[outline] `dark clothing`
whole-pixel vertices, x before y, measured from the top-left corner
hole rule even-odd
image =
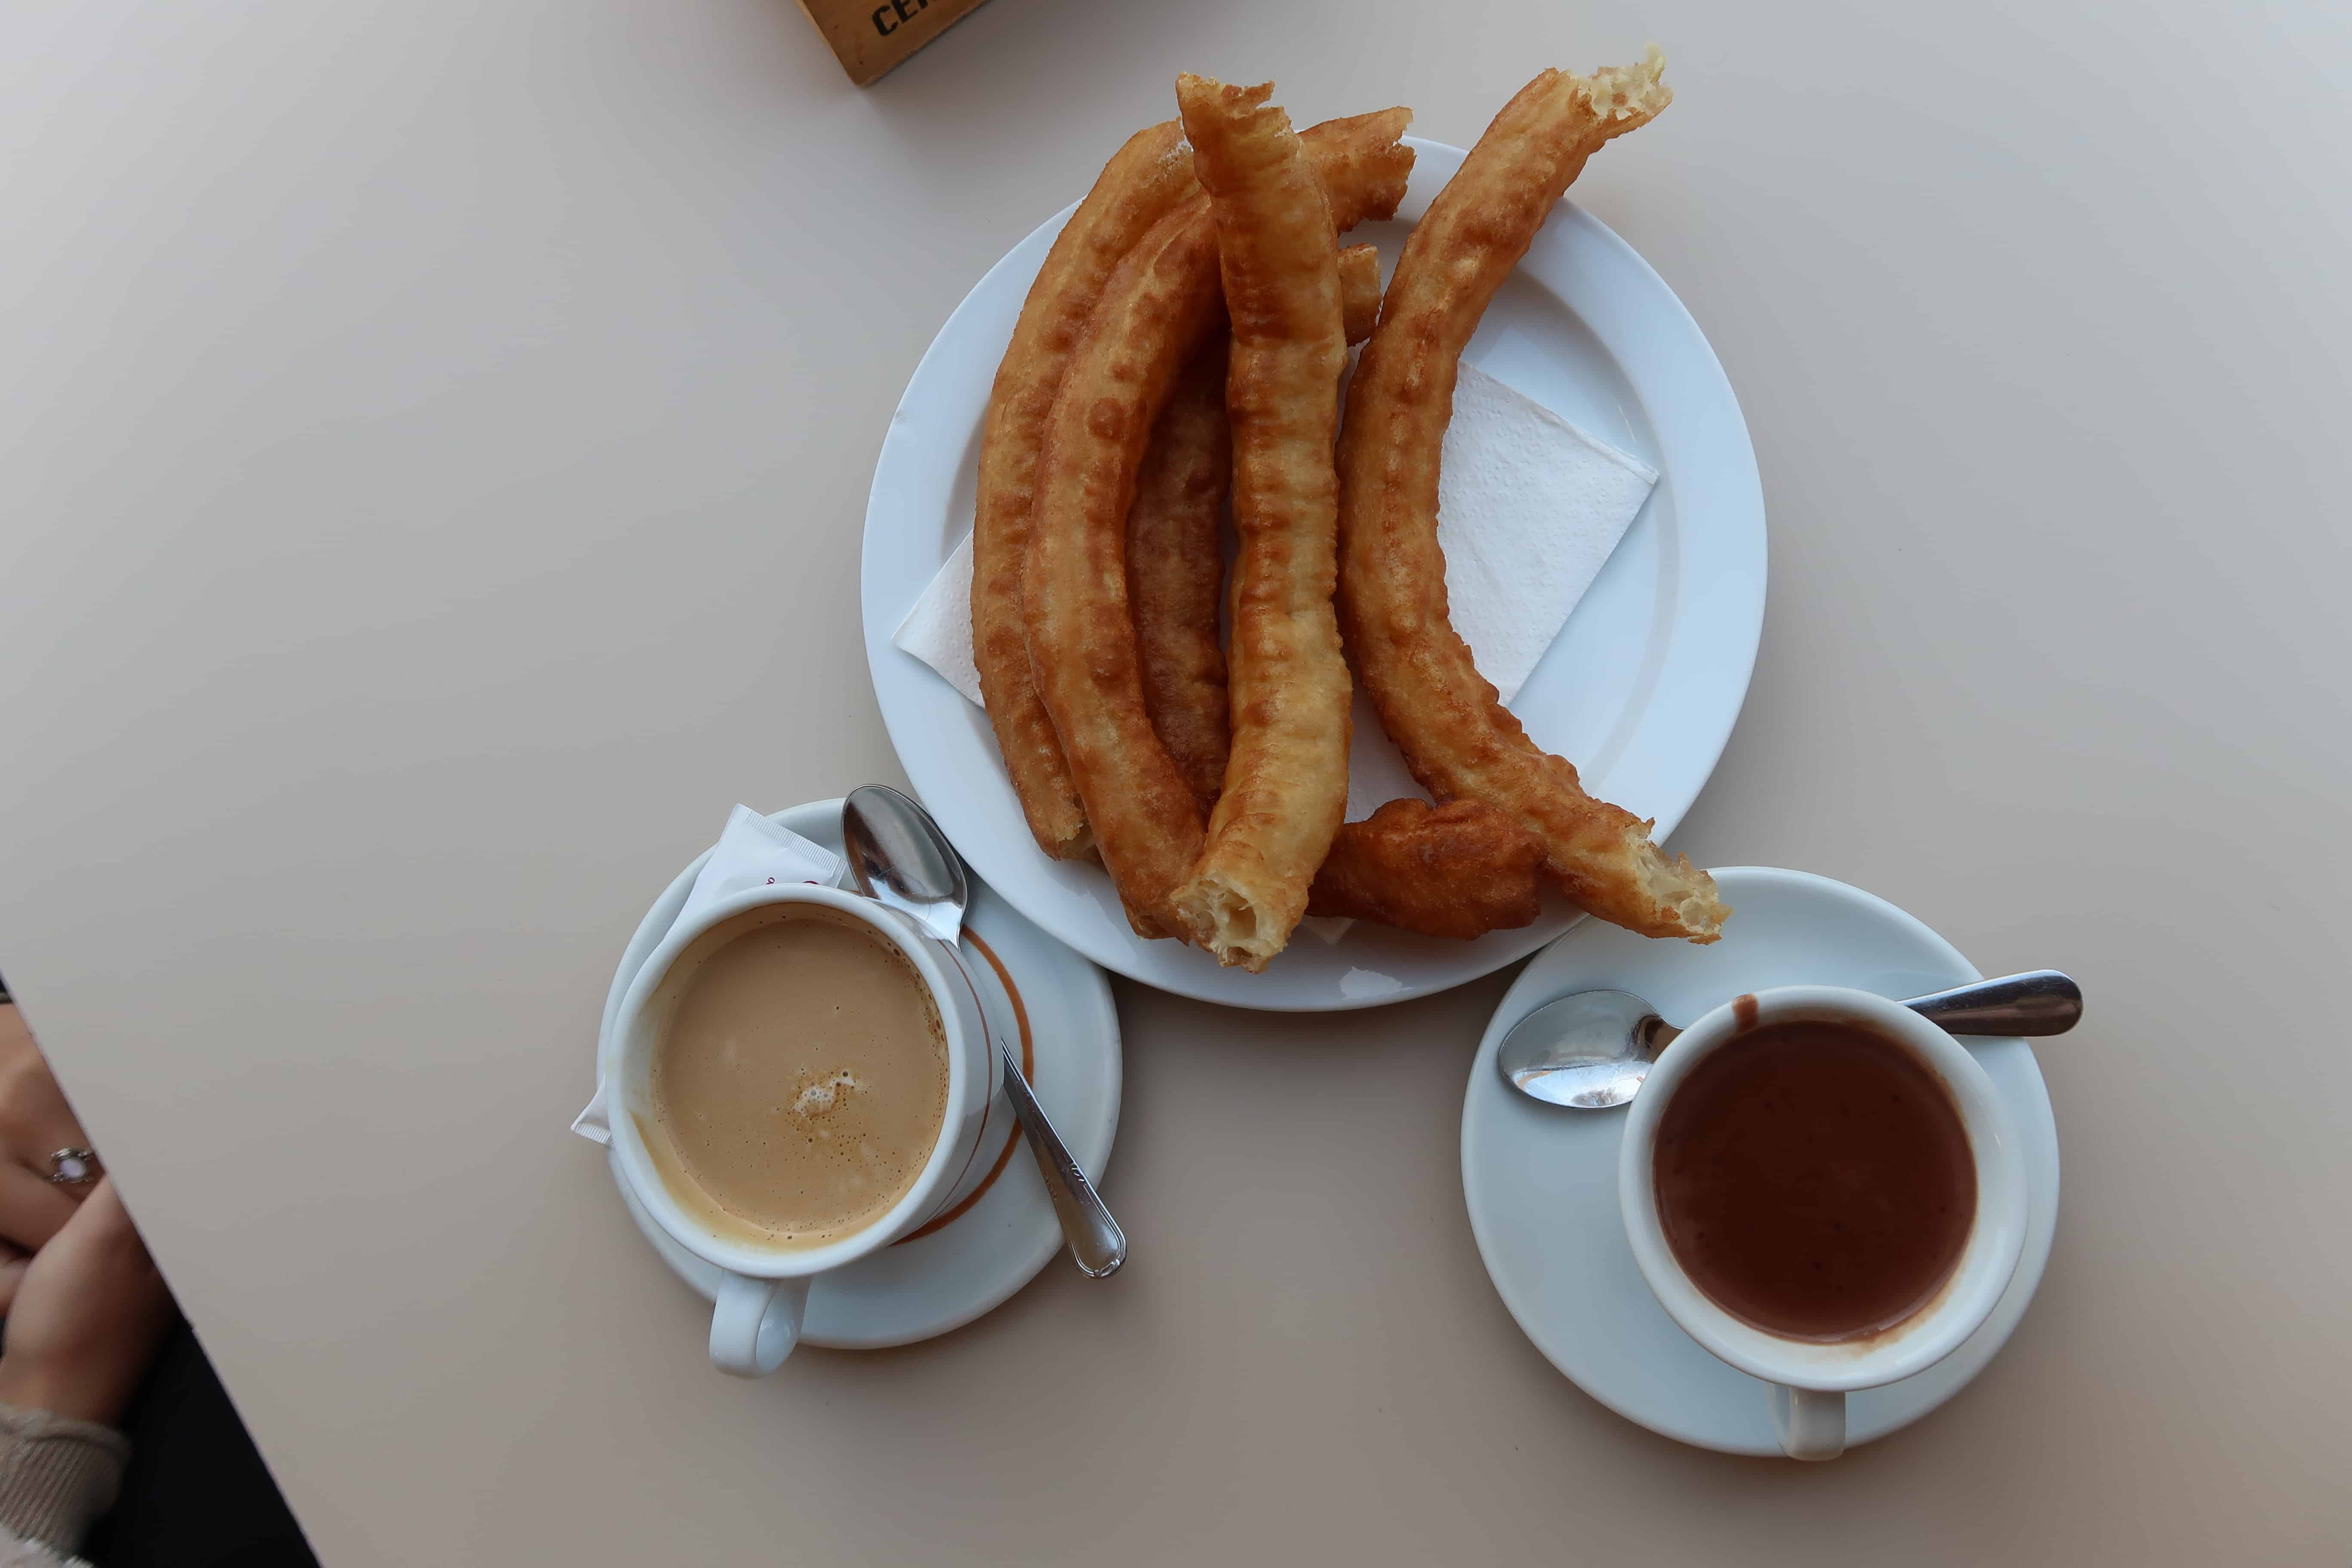
[[[315,1558],[192,1331],[182,1321],[173,1326],[122,1423],[131,1451],[118,1503],[92,1528],[80,1553],[101,1568],[318,1568]]]

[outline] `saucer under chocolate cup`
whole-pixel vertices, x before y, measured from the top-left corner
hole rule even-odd
[[[1727,1002],[1699,1018],[1662,1054],[1628,1114],[1618,1155],[1618,1205],[1640,1273],[1666,1311],[1693,1340],[1728,1364],[1775,1385],[1775,1426],[1791,1458],[1832,1458],[1843,1447],[1843,1394],[1913,1376],[1955,1352],[1991,1313],[2018,1267],[2027,1223],[2028,1197],[2020,1135],[1988,1074],[1954,1038],[1895,1003],[1872,994],[1833,986],[1793,985],[1753,993],[1752,1013]],[[1759,1025],[1818,1019],[1857,1025],[1892,1037],[1942,1082],[1960,1117],[1974,1163],[1978,1203],[1968,1237],[1947,1281],[1929,1302],[1896,1324],[1860,1340],[1815,1342],[1778,1335],[1738,1318],[1713,1301],[1693,1282],[1666,1242],[1657,1210],[1654,1177],[1657,1131],[1676,1089],[1705,1058]]]

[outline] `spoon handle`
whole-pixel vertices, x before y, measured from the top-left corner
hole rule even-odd
[[[1009,1049],[999,1040],[1003,1085],[1022,1126],[1077,1268],[1089,1278],[1103,1279],[1117,1271],[1127,1258],[1127,1241],[1121,1230],[1049,1121]]]
[[[2084,1003],[2080,988],[2071,977],[2055,970],[2039,970],[1994,978],[1907,1000],[1904,1005],[1951,1034],[2003,1037],[2046,1037],[2066,1033],[2081,1019]]]

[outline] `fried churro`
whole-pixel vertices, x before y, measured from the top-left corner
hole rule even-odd
[[[1501,808],[1463,799],[1435,808],[1416,798],[1389,801],[1366,819],[1343,825],[1311,886],[1308,913],[1361,919],[1425,935],[1462,940],[1530,924],[1541,911],[1540,872],[1546,856],[1542,840]]]
[[[973,650],[989,718],[1027,821],[1041,848],[1055,858],[1083,858],[1093,848],[1086,816],[1051,721],[1033,685],[1021,595],[1034,515],[1038,461],[1046,418],[1083,328],[1115,266],[1169,210],[1198,193],[1181,128],[1172,121],[1139,132],[1116,153],[1055,240],[1027,296],[993,384],[982,430],[973,537]]]
[[[1179,370],[1217,321],[1218,238],[1204,196],[1194,196],[1164,216],[1116,267],[1070,358],[1045,427],[1022,596],[1033,679],[1051,718],[1098,849],[1135,930],[1145,936],[1184,934],[1163,913],[1165,893],[1189,871],[1202,843],[1202,816],[1184,781],[1151,726],[1142,688],[1124,559],[1126,530],[1144,449]],[[1398,109],[1325,123],[1300,136],[1328,194],[1331,224],[1339,228],[1393,214],[1410,172],[1412,153],[1397,142],[1410,113]]]
[[[1206,818],[1222,790],[1231,736],[1225,661],[1219,639],[1219,602],[1223,563],[1218,531],[1230,472],[1230,434],[1225,407],[1226,336],[1213,330],[1212,339],[1181,374],[1146,449],[1129,520],[1127,573],[1146,707],[1153,727]],[[1380,300],[1377,252],[1370,244],[1339,250],[1343,318],[1349,343],[1362,342],[1376,324]]]
[[[1185,367],[1150,437],[1137,479],[1136,498],[1129,518],[1126,570],[1144,699],[1150,721],[1205,820],[1221,791],[1230,745],[1226,666],[1219,640],[1219,602],[1223,563],[1218,532],[1230,469],[1230,437],[1224,401],[1226,343],[1219,335]]]
[[[1381,300],[1377,248],[1369,243],[1340,248],[1338,253],[1344,336],[1347,343],[1352,346],[1367,340],[1376,327]]]
[[[1232,337],[1225,393],[1233,442],[1234,518],[1241,546],[1234,566],[1230,671],[1233,751],[1199,861],[1168,896],[1168,908],[1193,939],[1224,963],[1258,971],[1286,944],[1345,812],[1351,689],[1331,600],[1336,573],[1338,377],[1346,358],[1338,251],[1329,205],[1285,112],[1268,105],[1272,84],[1243,89],[1187,74],[1177,79],[1180,114],[1194,149],[1195,175],[1209,194]]]
[[[1573,765],[1536,747],[1475,668],[1470,650],[1450,624],[1437,523],[1439,463],[1461,353],[1495,291],[1594,150],[1650,120],[1671,100],[1655,48],[1643,65],[1604,69],[1586,79],[1546,70],[1501,110],[1407,241],[1385,295],[1380,325],[1363,349],[1352,384],[1339,458],[1341,484],[1339,607],[1352,663],[1416,779],[1440,800],[1480,800],[1506,810],[1543,839],[1547,874],[1583,910],[1643,934],[1714,942],[1727,913],[1708,875],[1651,842],[1650,824],[1584,793]]]

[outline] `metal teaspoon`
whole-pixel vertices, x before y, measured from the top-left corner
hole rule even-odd
[[[1511,1028],[1497,1052],[1497,1067],[1512,1087],[1540,1101],[1577,1109],[1600,1109],[1623,1105],[1636,1096],[1653,1061],[1683,1031],[1664,1021],[1649,1003],[1629,992],[1602,989],[1570,994],[1534,1010]],[[1902,1004],[1951,1034],[2003,1037],[2049,1037],[2069,1031],[2082,1016],[2083,1000],[2077,983],[2059,971],[2042,970],[1993,978],[1906,1000]]]
[[[968,879],[958,855],[927,811],[915,800],[887,786],[867,785],[852,791],[843,802],[843,842],[858,891],[912,918],[953,950],[971,896]],[[1004,1040],[997,1040],[1003,1083],[1034,1156],[1076,1266],[1090,1278],[1106,1278],[1118,1269],[1128,1256],[1126,1237],[1045,1115]]]

